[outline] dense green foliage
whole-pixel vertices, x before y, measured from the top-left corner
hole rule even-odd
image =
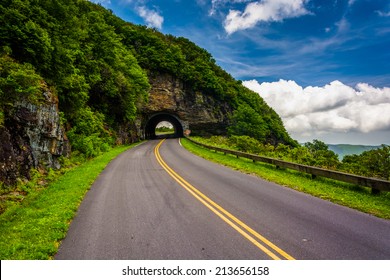
[[[184,38],[163,34],[154,29],[125,22],[101,6],[84,0],[3,0],[0,5],[0,32],[1,70],[0,91],[1,95],[0,114],[0,122],[4,117],[4,105],[9,98],[18,98],[18,94],[31,95],[43,81],[58,95],[62,116],[73,150],[78,150],[89,156],[94,156],[107,149],[115,140],[115,131],[122,124],[134,121],[141,106],[147,99],[149,86],[147,74],[168,73],[182,80],[192,90],[212,96],[216,99],[228,103],[233,110],[232,125],[229,131],[231,135],[248,135],[263,142],[297,144],[288,135],[278,115],[262,99],[259,95],[249,90],[218,66],[210,53]]]
[[[148,79],[145,72],[139,65],[131,50],[122,43],[122,36],[116,33],[115,28],[108,21],[107,17],[112,16],[110,12],[88,1],[78,0],[63,1],[59,0],[3,0],[0,5],[0,48],[2,52],[0,74],[1,111],[3,115],[5,105],[11,98],[15,99],[22,95],[31,95],[43,80],[58,94],[60,110],[64,113],[62,118],[68,127],[72,148],[83,152],[90,156],[95,156],[113,142],[117,125],[134,120],[137,110],[137,104],[146,100],[149,87]]]
[[[37,74],[32,65],[27,63],[19,64],[5,52],[0,55],[0,108],[2,113],[4,108],[4,107],[20,99],[28,99],[32,102],[37,102],[39,97],[40,89],[43,85],[43,80],[39,74]]]
[[[228,103],[234,111],[232,118],[231,134],[248,135],[262,141],[281,142],[292,145],[297,145],[288,135],[279,117],[262,99],[259,95],[249,90],[218,66],[210,54],[187,39],[163,34],[154,29],[125,22],[100,6],[84,0],[3,0],[0,5],[0,49],[7,50],[7,56],[2,58],[1,64],[9,64],[8,68],[19,68],[23,75],[2,74],[9,82],[1,88],[15,86],[15,90],[27,93],[34,89],[33,80],[43,80],[58,94],[60,106],[73,148],[92,156],[107,148],[107,144],[113,143],[116,129],[120,124],[133,121],[137,114],[137,110],[147,98],[149,87],[147,73],[168,73],[184,81],[187,88],[212,96],[217,99]],[[31,76],[31,85],[26,89],[16,79]],[[91,121],[91,128],[86,129],[86,121]]]
[[[313,140],[313,142],[309,142],[302,146],[293,147],[282,144],[275,146],[269,144],[265,144],[258,140],[247,136],[234,136],[228,137],[214,136],[208,139],[198,137],[196,140],[214,146],[241,151],[268,157],[277,158],[292,162],[334,170],[370,177],[374,177],[387,180],[390,180],[390,146],[383,145],[381,148],[364,152],[360,155],[353,155],[345,156],[341,162],[336,154],[330,150],[326,144],[318,140]]]
[[[343,158],[342,162],[342,166],[343,170],[365,176],[383,178],[381,179],[390,180],[390,146],[382,145],[380,148],[366,151],[359,155],[348,155]]]
[[[133,49],[136,57],[141,66],[151,72],[163,72],[171,74],[179,78],[185,82],[187,86],[196,91],[211,95],[218,100],[225,101],[232,107],[234,111],[231,120],[232,123],[229,130],[229,134],[234,135],[247,135],[255,138],[263,142],[275,143],[280,142],[293,146],[298,146],[297,142],[291,139],[284,127],[280,118],[273,109],[269,107],[259,95],[248,89],[217,65],[211,54],[204,50],[185,38],[162,34],[158,31],[141,26],[136,26],[126,23],[119,28],[119,32],[124,35],[124,42],[128,47]]]
[[[389,148],[385,147],[356,156],[346,156],[342,162],[320,140],[307,144],[303,147],[289,137],[279,116],[264,101],[259,95],[249,90],[218,66],[210,53],[184,38],[163,34],[154,29],[127,23],[99,5],[83,0],[2,0],[0,6],[0,125],[3,125],[7,106],[20,98],[27,98],[34,102],[39,102],[38,92],[44,87],[48,87],[58,95],[60,101],[61,119],[66,128],[73,150],[78,150],[91,158],[108,149],[115,143],[115,132],[119,125],[134,121],[138,110],[147,99],[149,86],[147,75],[157,72],[170,74],[184,81],[187,88],[212,96],[216,99],[229,104],[232,109],[229,144],[238,149],[286,159],[305,164],[346,171],[368,176],[374,176],[389,179]]]

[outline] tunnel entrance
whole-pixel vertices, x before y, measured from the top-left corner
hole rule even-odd
[[[169,137],[170,138],[174,138],[183,137],[183,128],[182,124],[179,119],[175,116],[167,113],[160,113],[152,116],[147,122],[145,128],[145,139],[150,139],[165,138]],[[174,132],[175,133],[157,135],[156,132],[156,127],[163,122],[167,122],[171,124],[173,128]]]
[[[156,137],[160,137],[167,138],[171,136],[171,135],[175,133],[175,130],[172,124],[171,123],[166,121],[161,121],[163,122],[158,123],[155,129],[155,131]]]

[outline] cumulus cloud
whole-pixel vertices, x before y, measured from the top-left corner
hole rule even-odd
[[[137,9],[139,15],[144,19],[148,26],[153,27],[160,29],[162,28],[162,26],[164,19],[159,13],[146,7],[147,6],[139,6]]]
[[[307,0],[264,0],[260,1],[257,1],[247,4],[244,11],[230,10],[225,20],[224,25],[225,30],[229,35],[239,30],[242,30],[254,27],[257,23],[262,21],[267,22],[274,22],[281,21],[287,18],[292,18],[301,16],[309,13],[304,6]]]
[[[148,27],[151,27],[161,29],[164,21],[164,18],[159,13],[156,9],[150,8],[148,6],[148,0],[118,0],[119,4],[126,7],[130,8],[135,11],[136,11],[139,16],[143,19]],[[111,0],[90,0],[90,1],[109,4],[111,3]]]
[[[379,131],[389,131],[390,136],[390,87],[377,88],[365,83],[360,83],[353,87],[346,85],[339,81],[334,81],[329,84],[322,87],[315,87],[309,86],[304,88],[300,86],[294,81],[279,80],[278,82],[264,83],[259,83],[255,80],[242,82],[247,87],[258,93],[282,118],[286,128],[290,133],[295,135],[306,136],[330,133],[371,133]]]

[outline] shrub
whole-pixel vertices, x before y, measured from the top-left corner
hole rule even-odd
[[[89,106],[78,111],[77,117],[75,119],[75,124],[72,128],[67,134],[72,144],[72,149],[76,150],[84,154],[88,157],[93,157],[98,155],[102,152],[108,151],[114,143],[114,140],[110,131],[105,128],[104,123],[104,115],[97,112],[93,112]]]
[[[257,140],[251,137],[245,135],[243,136],[232,136],[228,139],[232,146],[233,145],[235,149],[245,152],[258,154],[262,152],[264,150],[263,146],[260,141]]]

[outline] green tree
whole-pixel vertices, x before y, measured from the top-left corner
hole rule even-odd
[[[12,103],[16,101],[24,98],[29,100],[33,102],[37,102],[39,98],[38,92],[39,94],[43,85],[43,80],[41,76],[37,74],[34,68],[31,64],[25,63],[21,64],[17,62],[6,54],[0,55],[0,105],[2,107],[8,103]]]
[[[348,155],[343,158],[341,169],[348,172],[370,177],[377,177],[386,180],[390,180],[390,146],[382,145],[381,148],[363,152],[361,155]]]
[[[308,150],[311,155],[311,158],[306,158],[306,159],[310,165],[322,167],[327,168],[335,169],[338,167],[339,163],[338,156],[333,151],[329,150],[328,146],[323,142],[315,139],[311,144],[311,142],[305,143],[305,146]]]
[[[249,136],[261,141],[265,141],[267,136],[267,128],[266,124],[261,116],[252,108],[248,105],[244,103],[238,107],[238,109],[234,111],[232,118],[231,117],[232,124],[229,128],[229,135],[236,135],[240,136],[244,135]]]
[[[102,116],[101,121],[112,136],[119,126],[133,122],[141,105],[147,100],[149,86],[147,74],[166,73],[182,80],[186,89],[195,91],[214,97],[217,111],[220,107],[226,114],[235,109],[229,131],[232,135],[249,136],[263,142],[268,142],[273,144],[284,143],[292,146],[296,145],[284,128],[282,121],[273,109],[269,107],[259,95],[246,88],[218,65],[210,53],[187,39],[163,34],[154,29],[126,22],[116,16],[110,11],[89,1],[78,0],[2,0],[0,4],[0,48],[10,48],[9,57],[21,65],[18,73],[13,73],[8,81],[2,81],[4,90],[28,91],[22,82],[36,74],[58,93],[60,110],[65,114],[63,118],[70,133],[74,149],[85,150],[81,144],[77,144],[77,136],[105,139],[105,133],[80,129],[82,121],[81,116],[89,116],[86,110]],[[85,118],[94,121],[89,117]]]
[[[234,135],[229,138],[229,141],[230,145],[233,145],[233,148],[238,150],[241,151],[256,154],[260,154],[264,150],[261,142],[256,139],[253,138],[246,135],[239,136],[235,135]]]
[[[74,121],[75,125],[69,130],[67,134],[70,140],[72,147],[72,149],[80,151],[88,157],[93,157],[99,155],[101,152],[109,150],[114,141],[110,131],[105,128],[105,116],[101,113],[92,111],[89,107],[85,107],[77,112],[77,116],[75,116]]]

